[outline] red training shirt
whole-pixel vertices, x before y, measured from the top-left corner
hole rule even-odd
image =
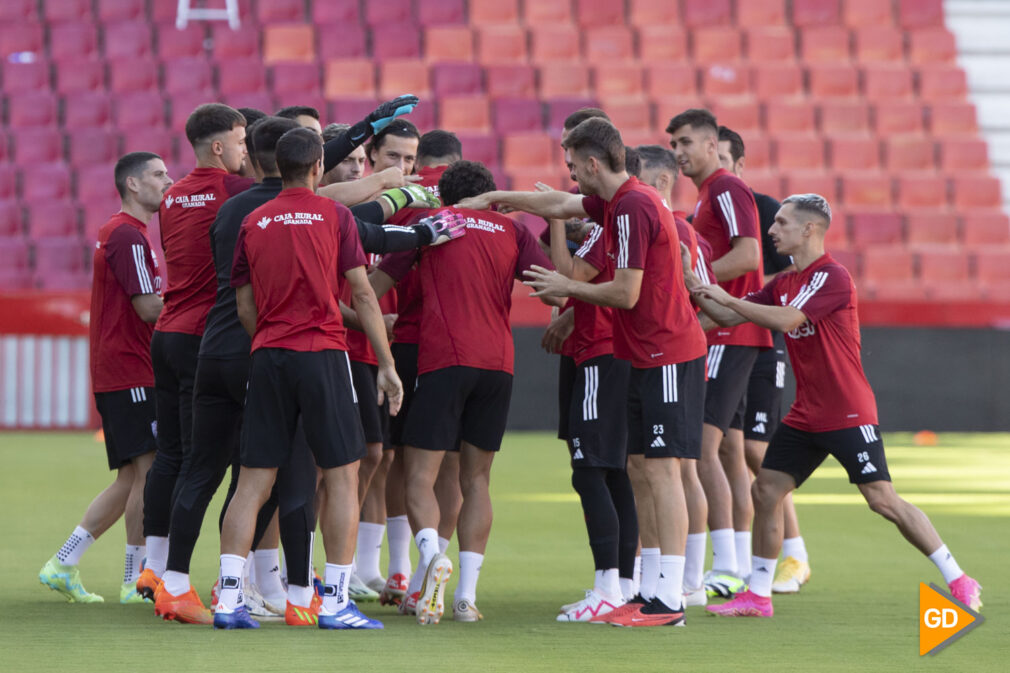
[[[167,281],[164,297],[165,304],[155,328],[162,332],[174,332],[202,336],[207,316],[216,299],[217,281],[208,232],[219,209],[228,198],[249,188],[253,183],[252,179],[239,177],[219,168],[205,167],[195,169],[177,182],[167,191],[159,210],[159,217],[162,245],[164,251]]]
[[[350,328],[347,332],[347,341],[349,357],[352,361],[375,365],[379,363],[373,348],[366,334],[362,331]],[[382,315],[396,313],[397,301],[397,289],[391,289],[377,301]],[[342,290],[342,299],[346,305],[353,307],[350,286],[347,282],[341,282]],[[382,260],[382,255],[371,253],[365,253],[368,269],[374,268]]]
[[[261,348],[281,348],[296,351],[348,350],[338,300],[340,280],[346,272],[366,263],[354,219],[347,208],[306,188],[284,189],[276,198],[253,211],[244,219],[236,245],[230,286],[235,288],[251,283],[258,314],[251,352]]]
[[[157,260],[151,248],[144,223],[129,214],[119,212],[111,217],[100,229],[93,259],[93,281],[89,324],[92,390],[96,393],[115,391],[138,387],[154,387],[154,380],[150,350],[153,326],[143,321],[136,312],[131,301],[132,296],[144,294],[161,294],[161,283]]]
[[[865,425],[874,425],[878,422],[875,398],[863,371],[860,355],[860,337],[855,286],[847,270],[825,253],[806,269],[779,274],[761,290],[746,296],[747,301],[773,306],[791,306],[803,312],[808,321],[787,334],[786,344],[797,381],[796,400],[783,422],[799,430],[811,432],[824,432]]]
[[[613,331],[613,309],[578,300],[572,300],[568,303],[574,306],[574,331],[564,343],[567,347],[564,354],[571,355],[579,365],[592,358],[614,354]],[[603,227],[597,224],[592,228],[575,256],[582,259],[599,272],[589,283],[596,284],[604,283],[613,280],[614,274],[613,264],[606,254],[606,245]]]

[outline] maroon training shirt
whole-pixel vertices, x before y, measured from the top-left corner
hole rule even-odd
[[[565,342],[564,354],[569,355],[579,364],[593,358],[614,353],[613,332],[613,309],[578,300],[568,302],[574,306],[574,332]],[[597,224],[592,228],[575,256],[581,258],[599,272],[590,282],[595,285],[613,280],[614,273],[613,264],[606,252],[606,245],[603,227]]]

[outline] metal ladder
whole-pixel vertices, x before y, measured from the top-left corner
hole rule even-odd
[[[236,30],[240,27],[240,20],[238,0],[225,0],[225,8],[190,7],[194,0],[178,0],[176,26],[180,30],[185,28],[190,20],[227,20],[231,29]]]

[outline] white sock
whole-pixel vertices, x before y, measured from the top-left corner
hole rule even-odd
[[[424,572],[427,568],[431,561],[438,554],[438,538],[437,531],[433,528],[426,528],[419,531],[415,536],[415,542],[419,551],[418,569]]]
[[[58,560],[62,565],[71,566],[75,566],[79,563],[82,556],[96,539],[87,531],[79,526],[77,526],[56,554]]]
[[[734,531],[734,537],[737,565],[738,570],[737,575],[741,578],[747,578],[751,573],[751,543],[752,535],[750,531]]]
[[[381,578],[380,558],[382,543],[385,532],[386,525],[366,522],[360,522],[358,527],[357,540],[357,555],[356,559],[357,565],[356,573],[361,580],[366,583],[377,578]]]
[[[596,570],[594,578],[594,592],[605,598],[616,599],[622,597],[623,593],[620,588],[618,568],[602,570]]]
[[[232,611],[244,604],[244,598],[242,590],[242,580],[245,570],[246,561],[245,557],[229,554],[221,554],[220,559],[220,577],[218,605],[223,607],[226,611]]]
[[[162,577],[164,584],[164,590],[174,596],[180,596],[188,592],[190,588],[190,581],[188,573],[167,570]]]
[[[750,580],[749,590],[757,596],[771,598],[773,580],[777,561],[777,559],[769,559],[753,556],[753,569]]]
[[[169,537],[149,536],[146,539],[147,556],[145,566],[146,569],[151,569],[156,576],[161,578],[166,569],[169,545]]]
[[[411,576],[410,545],[412,537],[410,526],[406,514],[387,518],[387,536],[389,551],[388,577],[398,574],[406,576]]]
[[[476,588],[484,556],[485,555],[472,552],[461,551],[459,554],[459,580],[454,593],[454,600],[457,601],[467,599],[474,603],[476,599]]]
[[[438,537],[438,543],[439,553],[445,553],[449,546],[450,540],[442,537]]]
[[[312,586],[305,587],[289,584],[287,590],[287,600],[293,605],[298,607],[307,608],[311,606],[312,598],[314,594],[314,590]]]
[[[801,562],[808,563],[809,561],[807,552],[802,535],[797,537],[784,539],[783,543],[782,552],[783,558],[788,557],[792,557]]]
[[[256,577],[255,568],[254,551],[251,549],[246,558],[244,569],[243,581],[245,585],[254,585]]]
[[[642,548],[641,553],[642,563],[641,580],[639,592],[646,601],[651,600],[656,594],[660,572],[660,549],[658,548]]]
[[[737,575],[737,563],[733,529],[728,528],[726,529],[712,530],[710,533],[712,541],[713,557],[712,570]]]
[[[626,602],[634,597],[636,593],[634,579],[632,578],[619,578],[620,597]]]
[[[703,588],[704,581],[703,577],[707,537],[705,533],[687,534],[685,557],[684,585],[685,591]]]
[[[961,576],[963,572],[945,544],[929,555],[929,559],[935,564],[942,574],[945,580],[948,584]]]
[[[285,590],[280,578],[280,562],[278,549],[256,549],[253,554],[253,559],[255,568],[256,586],[261,595],[269,597],[276,597],[285,595]]]
[[[408,597],[416,593],[419,593],[424,576],[427,568],[418,565],[410,577],[408,585],[407,594]]]
[[[642,565],[642,559],[640,554],[635,557],[633,573],[633,587],[632,598],[639,593],[641,583]]]
[[[280,559],[281,561],[280,579],[285,588],[288,584],[288,570],[286,560],[286,555]]]
[[[145,546],[141,545],[134,545],[126,544],[125,549],[124,572],[124,583],[135,583],[139,576],[141,571],[141,565],[146,552]]]
[[[675,610],[680,608],[682,604],[684,571],[686,560],[684,556],[676,555],[661,555],[660,560],[660,572],[657,585],[656,597],[669,607]]]
[[[323,607],[329,614],[334,614],[345,608],[348,604],[349,600],[348,588],[351,570],[351,565],[340,565],[327,563],[325,568]]]

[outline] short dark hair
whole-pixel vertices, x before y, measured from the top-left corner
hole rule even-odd
[[[636,148],[643,169],[650,169],[657,168],[670,171],[676,176],[679,170],[675,155],[671,150],[658,145],[641,145]]]
[[[320,113],[316,108],[309,106],[287,106],[278,110],[275,114],[275,116],[289,119],[296,119],[297,117],[302,115],[309,116],[317,120],[320,120]]]
[[[236,110],[242,114],[246,121],[247,128],[260,119],[267,116],[267,113],[258,109],[247,107],[241,107]]]
[[[322,134],[324,142],[328,142],[341,136],[350,129],[350,125],[343,123],[330,123],[323,128]]]
[[[430,159],[452,157],[458,159],[462,158],[462,146],[460,141],[454,133],[439,129],[428,132],[421,136],[418,147],[418,158],[426,158]]]
[[[736,132],[725,126],[719,126],[718,131],[718,141],[728,141],[730,144],[730,153],[734,163],[745,156],[745,146],[742,137]]]
[[[276,163],[282,177],[285,181],[294,181],[304,179],[308,174],[313,166],[317,164],[323,155],[323,142],[321,136],[312,129],[297,127],[286,131],[277,141],[275,151]]]
[[[610,121],[600,118],[591,118],[582,122],[571,131],[561,146],[575,153],[585,153],[602,161],[615,173],[626,169],[626,160],[625,147],[619,131]]]
[[[386,137],[393,136],[407,138],[416,138],[420,142],[421,135],[416,126],[410,122],[404,119],[395,119],[372,137],[366,147],[366,155],[370,164],[372,163],[371,156],[372,151],[381,148]]]
[[[451,206],[466,198],[495,190],[496,186],[493,175],[483,163],[466,160],[460,160],[455,162],[445,170],[438,183],[440,197],[445,205]]]
[[[709,110],[705,109],[693,108],[680,113],[672,118],[666,129],[666,133],[672,133],[684,126],[690,126],[695,129],[707,128],[711,130],[714,134],[718,134],[719,127],[715,117]]]
[[[127,192],[126,181],[128,177],[136,177],[143,173],[149,161],[162,158],[157,154],[143,151],[138,151],[125,154],[117,161],[114,170],[114,179],[116,188],[121,198],[125,198]]]
[[[214,135],[230,131],[237,126],[246,127],[246,119],[239,111],[226,105],[218,103],[206,103],[198,106],[188,117],[185,126],[186,136],[191,145],[195,147]]]
[[[593,118],[601,118],[610,121],[609,117],[602,109],[593,107],[586,107],[578,110],[567,116],[563,123],[563,129],[569,131],[573,129],[585,120]]]
[[[641,170],[641,159],[636,149],[629,146],[625,146],[625,169],[629,176],[639,177]]]
[[[266,116],[255,123],[249,131],[248,135],[252,140],[251,155],[264,173],[275,173],[278,169],[276,154],[277,143],[282,136],[289,131],[300,127],[295,120],[273,116]]]

